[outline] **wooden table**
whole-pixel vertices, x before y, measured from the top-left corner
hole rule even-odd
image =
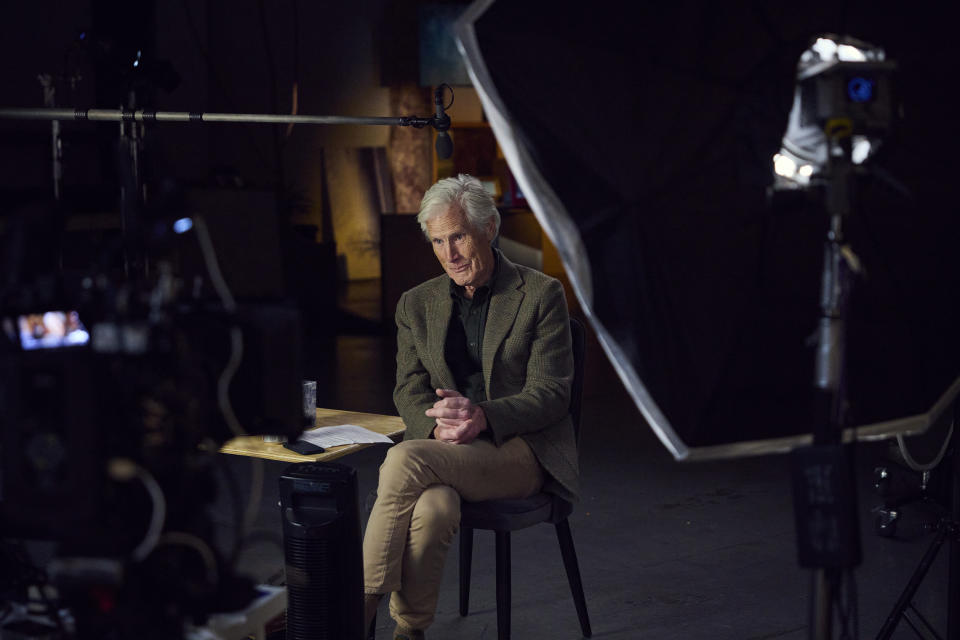
[[[279,442],[265,442],[262,435],[237,437],[225,443],[220,449],[222,453],[290,462],[331,461],[372,445],[369,444],[352,444],[328,448],[324,453],[310,455],[301,455],[284,447]],[[317,416],[317,428],[347,424],[357,425],[388,436],[395,441],[402,438],[405,428],[401,418],[397,416],[373,414],[318,408],[316,412]]]

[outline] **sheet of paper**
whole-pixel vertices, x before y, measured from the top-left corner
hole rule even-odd
[[[341,425],[323,427],[304,432],[299,439],[312,443],[325,448],[343,445],[365,443],[394,443],[389,437],[357,425],[345,424]]]

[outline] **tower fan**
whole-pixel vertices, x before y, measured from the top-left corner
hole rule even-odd
[[[286,639],[291,640],[359,640],[363,637],[362,568],[357,479],[355,469],[335,463],[297,463],[287,467],[279,479],[288,602]]]

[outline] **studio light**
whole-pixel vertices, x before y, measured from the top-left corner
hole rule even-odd
[[[859,40],[827,34],[817,38],[800,57],[797,67],[797,84],[780,151],[773,157],[774,189],[783,190],[803,188],[818,184],[831,152],[824,130],[822,116],[826,111],[847,119],[854,125],[851,159],[855,165],[862,165],[879,151],[882,136],[892,117],[892,101],[888,78],[895,66],[888,62],[884,49]]]

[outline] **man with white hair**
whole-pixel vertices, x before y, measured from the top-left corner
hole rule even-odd
[[[378,491],[364,537],[365,626],[368,630],[382,595],[391,593],[390,612],[397,624],[395,639],[420,639],[434,618],[446,552],[459,526],[461,500],[477,501],[526,497],[544,489],[574,501],[579,490],[575,436],[568,412],[573,369],[568,313],[560,282],[533,269],[513,264],[493,245],[501,219],[492,199],[478,180],[464,174],[439,181],[425,193],[417,220],[446,273],[403,293],[396,310],[398,352],[394,401],[406,427],[405,440],[390,449],[380,471]]]

